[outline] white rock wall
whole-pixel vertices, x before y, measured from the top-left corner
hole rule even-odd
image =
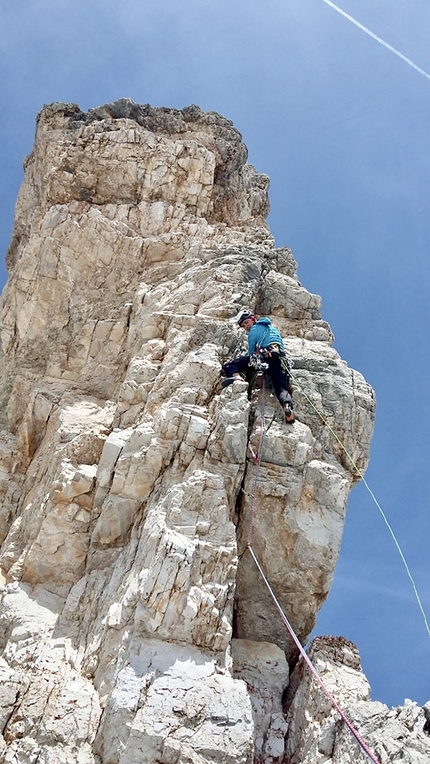
[[[39,114],[35,143],[17,203],[14,231],[7,258],[10,275],[1,303],[0,520],[2,602],[0,615],[2,740],[4,762],[61,762],[87,764],[158,762],[272,762],[281,761],[286,727],[280,702],[289,674],[278,653],[295,654],[246,550],[250,493],[255,469],[247,438],[255,448],[259,433],[261,396],[256,388],[249,401],[246,383],[220,389],[221,364],[243,348],[243,335],[231,319],[243,304],[270,315],[283,334],[295,365],[296,425],[288,428],[270,389],[265,392],[266,433],[252,543],[294,627],[305,640],[329,589],[339,549],[348,492],[358,476],[303,394],[310,395],[363,470],[367,462],[374,414],[373,393],[360,374],[349,369],[332,347],[331,329],[320,317],[320,299],[300,286],[289,249],[276,249],[266,224],[268,179],[246,164],[246,147],[230,121],[192,106],[182,111],[139,106],[125,99],[83,114],[75,104],[52,104]],[[255,642],[267,643],[267,664],[284,666],[269,689],[260,675],[261,653]],[[236,638],[236,674],[231,659],[233,625]]]

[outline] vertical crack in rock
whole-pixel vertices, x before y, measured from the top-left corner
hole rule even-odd
[[[2,760],[85,764],[282,762],[287,728],[281,701],[295,654],[245,549],[254,466],[247,451],[248,438],[255,447],[260,427],[260,393],[256,387],[249,400],[245,383],[221,390],[220,365],[243,347],[243,336],[231,319],[244,304],[273,318],[295,363],[297,423],[288,429],[270,388],[265,391],[267,430],[259,483],[253,545],[269,580],[299,635],[305,641],[329,589],[340,544],[348,493],[357,478],[300,390],[305,390],[335,429],[362,470],[367,464],[374,412],[373,392],[358,372],[351,373],[332,347],[333,334],[320,315],[320,298],[307,292],[297,280],[295,263],[288,248],[276,249],[265,219],[268,212],[268,179],[246,162],[247,152],[239,133],[223,116],[192,106],[182,110],[150,107],[122,99],[83,113],[76,104],[50,104],[38,114],[35,146],[25,162],[25,178],[18,197],[12,241],[7,254],[9,277],[1,303],[0,487],[1,647],[0,707],[8,728],[0,741]]]

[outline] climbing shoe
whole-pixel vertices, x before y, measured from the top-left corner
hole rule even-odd
[[[291,405],[288,401],[284,406],[284,411],[285,419],[286,423],[291,424],[295,423],[295,416]]]
[[[222,380],[221,385],[222,388],[224,388],[228,386],[236,381],[242,381],[242,378],[240,377],[226,377],[228,378]]]

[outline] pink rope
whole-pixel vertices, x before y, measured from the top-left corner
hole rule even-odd
[[[250,518],[247,547],[259,571],[285,626],[289,632],[301,655],[308,666],[312,674],[331,703],[337,711],[356,740],[363,750],[374,764],[381,764],[365,743],[356,729],[341,708],[324,683],[303,647],[289,622],[266,577],[251,546],[256,504],[256,494],[262,455],[262,450],[265,431],[265,419],[264,415],[265,395],[264,375],[263,374],[262,391],[261,414],[261,422],[260,435],[257,453],[255,458],[256,468],[253,491],[250,508]]]
[[[262,453],[262,449],[265,431],[265,378],[263,373],[262,384],[261,413],[261,419],[260,434],[256,458],[255,457],[256,471],[254,481],[253,492],[250,509],[250,520],[248,536],[248,546],[250,547],[251,544],[256,503],[256,493],[260,469]]]
[[[312,662],[304,649],[282,609],[265,575],[251,546],[248,544],[248,549],[259,571],[277,609],[280,614],[283,621],[299,651],[323,691],[339,714],[359,744],[374,764],[381,764],[379,762],[363,740],[356,729],[348,718],[323,682]]]

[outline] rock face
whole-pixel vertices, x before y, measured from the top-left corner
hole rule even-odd
[[[430,715],[430,708],[421,708],[411,701],[406,701],[403,707],[389,709],[383,703],[370,701],[370,687],[361,670],[360,660],[356,646],[342,638],[323,637],[314,639],[309,650],[309,655],[325,685],[334,697],[341,700],[344,710],[366,744],[381,764],[400,761],[410,764],[426,764],[430,759],[430,739],[426,720]],[[324,764],[329,761],[335,764],[364,764],[371,760],[355,740],[327,699],[317,687],[308,670],[300,663],[292,674],[289,690],[288,731],[285,764]]]
[[[313,407],[332,425],[360,470],[366,469],[375,407],[372,391],[359,373],[349,369],[333,348],[330,328],[320,317],[320,298],[307,292],[296,279],[296,265],[288,248],[276,249],[266,224],[268,179],[246,163],[246,148],[231,121],[193,106],[183,110],[155,109],[125,99],[84,113],[74,104],[51,104],[39,113],[34,150],[27,159],[7,261],[10,275],[1,304],[0,519],[2,603],[0,612],[2,761],[83,764],[138,764],[280,762],[301,750],[302,722],[290,721],[287,755],[284,751],[287,726],[281,699],[288,684],[288,663],[296,652],[247,549],[255,466],[252,456],[260,438],[263,400],[266,436],[256,495],[252,546],[282,606],[301,639],[306,640],[329,589],[339,549],[348,494],[358,473]],[[244,348],[244,336],[231,319],[243,304],[274,318],[294,362],[296,425],[287,428],[272,390],[255,388],[249,398],[246,383],[220,389],[220,364]]]

